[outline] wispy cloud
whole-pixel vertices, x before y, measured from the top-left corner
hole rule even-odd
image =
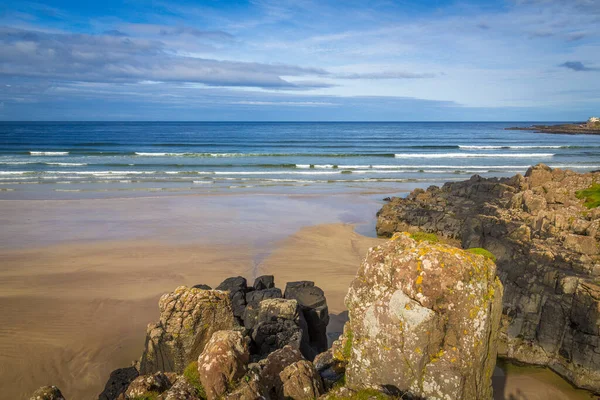
[[[295,65],[229,61],[180,56],[171,52],[159,41],[109,35],[65,34],[57,34],[7,28],[0,28],[0,74],[8,76],[16,76],[54,80],[101,82],[139,82],[144,80],[200,83],[212,86],[237,86],[298,89],[329,86],[325,83],[297,81],[291,82],[282,78],[284,76],[322,76],[328,74],[323,68],[303,67]]]

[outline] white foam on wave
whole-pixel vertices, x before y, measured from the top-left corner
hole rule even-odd
[[[68,167],[75,166],[85,166],[89,164],[85,163],[75,163],[63,162],[65,163],[59,162],[47,162],[43,164],[49,165],[60,166]]]
[[[554,156],[553,153],[504,153],[499,154],[489,153],[401,153],[399,154],[395,154],[395,158],[534,158],[538,157],[545,158]]]
[[[69,154],[69,152],[59,151],[31,151],[29,152],[31,156],[64,156]]]
[[[211,157],[218,158],[241,157],[268,156],[273,154],[265,153],[188,153],[190,152],[184,153],[160,152],[135,152],[135,155],[139,156],[152,157]]]
[[[508,149],[558,149],[563,148],[566,146],[554,145],[523,145],[519,146],[505,145],[480,145],[482,146],[474,145],[460,145],[458,146],[460,149],[471,150],[485,150]]]
[[[212,184],[215,182],[213,181],[196,181],[196,180],[192,182],[195,184]]]

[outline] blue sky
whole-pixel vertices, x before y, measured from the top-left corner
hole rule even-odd
[[[64,0],[39,2],[10,1],[0,6],[0,120],[386,120],[390,121],[491,120],[581,120],[600,113],[600,0],[501,0],[495,1],[407,0],[389,1],[265,0],[243,1],[145,1],[141,0],[88,2]]]

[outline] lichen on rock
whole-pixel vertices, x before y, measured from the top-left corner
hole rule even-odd
[[[234,318],[228,293],[216,290],[206,290],[182,286],[177,288],[174,292],[163,295],[159,301],[160,315],[159,323],[148,325],[145,349],[140,362],[140,374],[147,374],[159,371],[171,371],[181,373],[190,362],[195,362],[214,332],[221,330],[226,330],[234,328]]]
[[[491,379],[497,352],[497,334],[501,313],[502,286],[496,275],[496,266],[491,260],[447,245],[414,241],[409,234],[399,233],[386,243],[370,250],[351,285],[346,300],[350,318],[344,333],[346,344],[351,338],[349,359],[346,371],[346,382],[350,388],[376,387],[393,388],[400,392],[435,400],[474,399],[492,399]]]
[[[441,237],[457,240],[463,248],[485,248],[497,257],[498,275],[505,289],[499,351],[501,356],[521,362],[548,366],[580,387],[600,392],[600,315],[595,310],[600,309],[600,299],[595,288],[600,284],[600,208],[588,208],[592,203],[594,191],[600,184],[600,171],[582,174],[567,170],[556,169],[540,164],[528,169],[525,176],[517,175],[510,178],[482,178],[477,175],[466,181],[447,183],[441,188],[433,186],[425,190],[417,189],[405,198],[394,198],[378,212],[377,230],[380,235],[390,236],[395,232],[407,230],[436,233]]]

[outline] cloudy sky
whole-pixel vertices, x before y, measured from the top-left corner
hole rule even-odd
[[[376,1],[354,0],[335,1],[321,0],[178,1],[146,0],[106,1],[50,0],[42,2],[10,1],[0,4],[0,120],[450,120],[491,120],[552,121],[581,120],[600,113],[600,0],[417,0]]]

